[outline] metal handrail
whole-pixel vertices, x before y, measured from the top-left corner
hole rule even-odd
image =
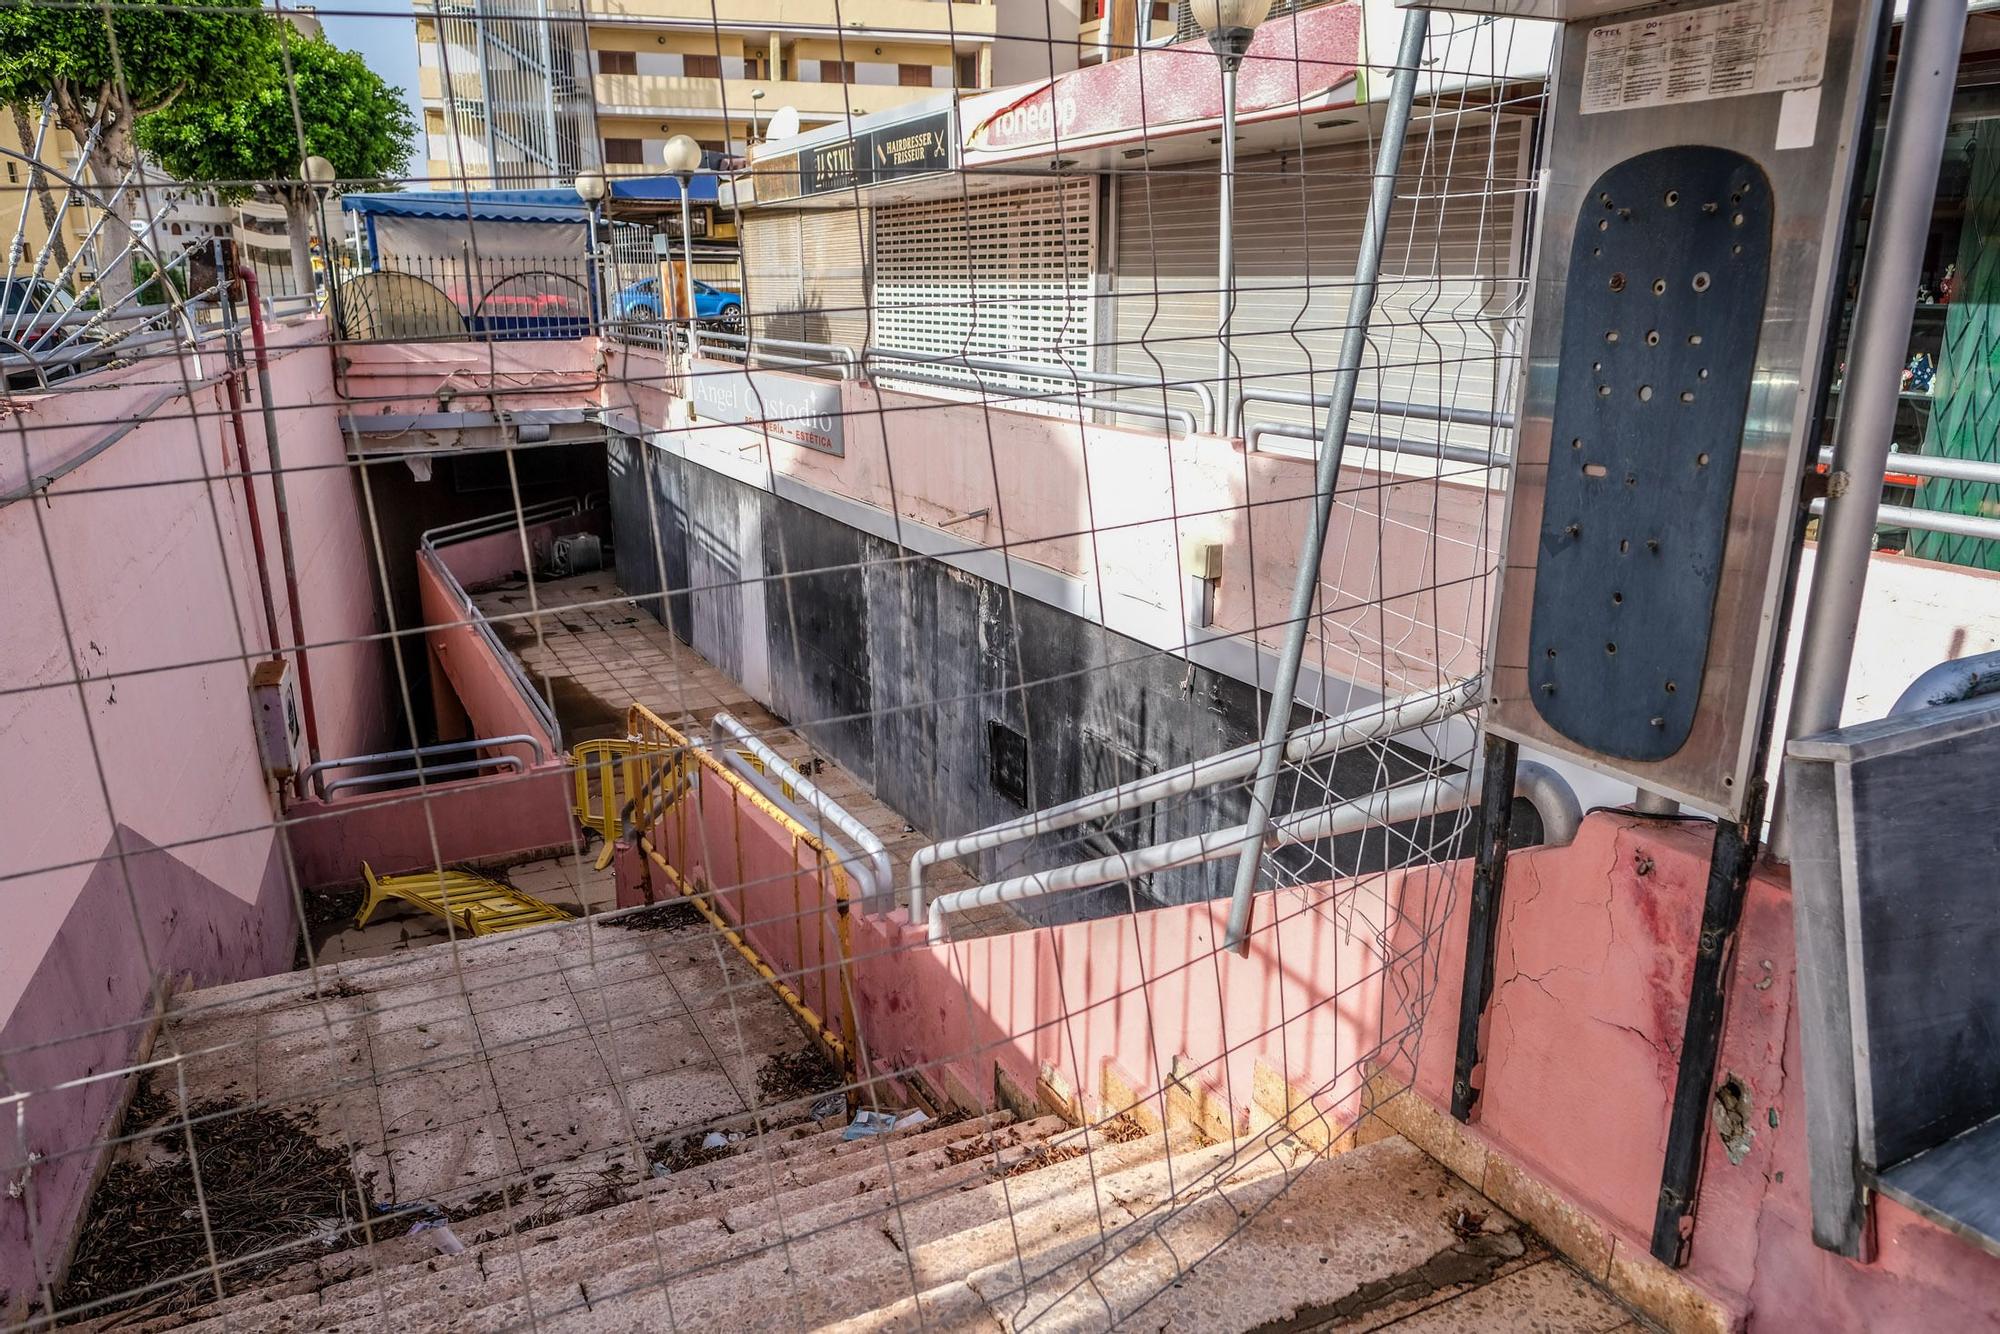
[[[325,785],[321,794],[323,799],[329,799],[332,793],[345,788],[384,785],[409,779],[421,780],[441,775],[490,769],[510,769],[516,772],[526,772],[526,766],[517,755],[500,755],[420,768],[411,768],[378,775],[358,775],[335,780]]]
[[[492,738],[477,738],[356,756],[319,760],[300,772],[297,781],[302,792],[310,783],[323,799],[330,788],[324,784],[324,774],[335,769],[357,767],[362,765],[423,758],[430,755],[440,755],[512,745],[524,745],[532,751],[534,764],[539,764],[546,758],[540,739],[526,734],[514,734]],[[426,765],[427,772],[439,771]]]
[[[1490,429],[1511,430],[1516,424],[1516,417],[1510,413],[1442,405],[1355,397],[1352,412],[1370,415],[1400,417],[1450,424],[1469,425]],[[1245,420],[1245,406],[1253,401],[1290,406],[1327,407],[1332,405],[1332,395],[1255,386],[1241,392],[1232,410],[1231,433],[1240,436]]]
[[[419,548],[419,558],[433,562],[440,577],[455,597],[465,621],[481,638],[545,728],[554,743],[560,746],[560,724],[549,701],[536,690],[519,661],[501,641],[484,613],[480,611],[433,546],[426,544]]]
[[[927,934],[933,944],[947,939],[946,921],[951,913],[1125,881],[1143,875],[1238,855],[1245,849],[1268,843],[1306,843],[1382,824],[1395,823],[1465,806],[1477,800],[1477,781],[1472,774],[1458,774],[1380,790],[1362,796],[1271,820],[1268,838],[1259,836],[1242,824],[1048,871],[1036,872],[945,894],[928,904]]]
[[[571,516],[583,512],[584,506],[580,499],[572,498],[544,501],[522,507],[518,512],[512,510],[460,520],[423,531],[420,536],[420,545],[434,550],[441,547],[505,531],[519,524],[523,526]]]
[[[785,793],[783,781],[760,771],[757,765],[762,760],[754,760],[730,747],[718,746],[713,751],[722,762],[792,819],[813,830],[828,854],[841,865],[854,870],[863,890],[864,912],[869,896],[878,892],[875,884],[876,876],[869,863],[826,829],[815,813],[799,805]]]
[[[1916,712],[1926,708],[1953,703],[2000,692],[2000,650],[1939,663],[1918,676],[1895,701],[1888,714],[1892,717]]]
[[[1159,379],[1135,374],[1078,369],[1065,362],[1053,365],[962,355],[923,353],[869,346],[863,350],[863,365],[878,360],[890,360],[916,364],[953,365],[977,372],[983,370],[1003,374],[1026,375],[1044,379],[1070,379],[1087,384],[1125,388],[1184,389],[1195,396],[1207,419],[1213,421],[1216,409],[1213,392],[1205,383],[1190,381],[1183,384],[1169,384]],[[1190,420],[1194,417],[1185,410],[1162,407],[1159,411],[1172,411]],[[1135,411],[1121,401],[1113,405],[1117,411]]]
[[[1263,743],[1255,741],[1010,820],[928,845],[911,856],[908,875],[911,921],[924,920],[923,869],[945,859],[991,850],[1246,777],[1255,771]],[[1480,699],[1481,679],[1474,677],[1434,691],[1420,692],[1368,706],[1294,730],[1286,739],[1284,759],[1289,763],[1306,763],[1348,746],[1382,739],[1439,722],[1473,708]]]
[[[1004,396],[1012,400],[1056,402],[1065,406],[1146,416],[1181,426],[1184,434],[1195,434],[1199,428],[1194,415],[1186,409],[1145,404],[1127,404],[1119,401],[1082,396],[1060,389],[1036,393],[1002,389]],[[990,387],[983,381],[976,384],[919,371],[899,370],[892,373],[897,380],[986,393]]]
[[[781,351],[788,351],[826,354],[830,359],[846,366],[852,374],[847,378],[859,378],[861,359],[850,345],[779,339],[747,334],[733,334],[711,330],[701,330],[698,336],[701,345],[708,346],[714,341],[735,345],[744,349],[746,355],[755,356],[759,348],[775,348]]]
[[[1513,462],[1511,455],[1470,446],[1438,441],[1408,440],[1361,433],[1349,433],[1345,439],[1346,446],[1390,453],[1408,454],[1483,467],[1510,469]],[[1256,453],[1263,437],[1272,436],[1321,442],[1323,432],[1313,427],[1283,423],[1258,423],[1251,426],[1245,447]]]
[[[894,871],[885,846],[869,827],[821,791],[782,756],[727,712],[718,712],[711,721],[718,742],[726,745],[725,736],[752,752],[780,782],[798,796],[802,805],[822,823],[829,823],[849,837],[860,847],[866,859],[856,864],[857,878],[862,882],[864,911],[874,910],[886,896],[893,895]]]
[[[1271,820],[1267,837],[1256,839],[1247,823],[1051,870],[1031,873],[944,894],[929,902],[926,929],[932,944],[946,940],[948,914],[995,904],[1015,902],[1133,879],[1141,875],[1232,857],[1257,844],[1308,843],[1384,824],[1393,824],[1478,804],[1484,775],[1477,772],[1438,775]],[[1544,829],[1544,846],[1565,846],[1576,838],[1582,819],[1581,805],[1567,781],[1550,766],[1523,760],[1514,791],[1534,805]]]
[[[1892,453],[1885,467],[1885,475],[1897,473],[1931,478],[2000,485],[2000,463],[1935,455]],[[1821,465],[1830,468],[1833,461],[1833,449],[1821,449],[1818,457]]]
[[[1911,528],[1980,540],[2000,541],[2000,520],[1973,515],[1918,509],[1912,507],[1883,504],[1878,507],[1875,519],[1875,527]],[[1827,500],[1823,497],[1814,500],[1810,507],[1812,515],[1823,516],[1827,509]]]

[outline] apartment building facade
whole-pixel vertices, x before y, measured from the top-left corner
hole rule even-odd
[[[741,156],[788,107],[787,128],[797,132],[904,107],[952,89],[983,88],[1070,69],[1077,63],[1077,0],[1052,5],[926,0],[761,0],[721,7],[695,0],[641,0],[612,12],[591,9],[579,0],[467,0],[416,21],[429,176],[435,180],[501,185],[564,185],[583,167],[600,166],[610,174],[656,174],[668,140],[684,133],[716,155]]]

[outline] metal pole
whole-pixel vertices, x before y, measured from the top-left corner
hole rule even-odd
[[[1238,72],[1241,56],[1227,51],[1222,56],[1223,111],[1219,189],[1218,244],[1218,296],[1220,307],[1218,330],[1218,384],[1214,419],[1209,424],[1209,430],[1220,434],[1229,424],[1233,371],[1231,335],[1235,302],[1234,197],[1236,166],[1236,128]]]
[[[1329,408],[1316,467],[1314,509],[1300,555],[1289,612],[1286,644],[1279,655],[1247,825],[1250,836],[1239,857],[1228,924],[1227,945],[1247,953],[1252,896],[1271,816],[1309,618],[1317,589],[1325,540],[1378,281],[1383,246],[1427,32],[1428,10],[1407,9],[1371,187],[1369,210],[1361,240],[1339,362],[1334,370]]]
[[[689,197],[690,176],[684,174],[677,177],[679,187],[682,234],[683,272],[684,292],[686,303],[687,355],[691,363],[696,354],[696,313],[694,283],[692,272],[692,242]],[[746,343],[746,365],[749,360]]]
[[[1900,49],[1867,247],[1854,312],[1845,392],[1835,429],[1828,501],[1820,529],[1786,738],[1798,737],[1837,727],[1840,723],[1898,402],[1901,369],[1905,361],[1967,15],[1966,0],[1911,0]],[[1786,857],[1783,796],[1775,804],[1769,847],[1774,857]]]

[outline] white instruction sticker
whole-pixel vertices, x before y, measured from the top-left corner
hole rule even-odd
[[[1719,6],[1595,28],[1588,35],[1581,104],[1583,115],[1816,87],[1822,82],[1832,0],[1737,0]]]

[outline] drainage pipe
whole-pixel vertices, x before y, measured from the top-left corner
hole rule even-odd
[[[923,869],[942,860],[997,848],[1246,777],[1255,771],[1263,743],[1253,742],[1079,798],[924,847],[912,856],[908,875],[910,921],[924,921]],[[1284,762],[1300,763],[1320,758],[1341,748],[1425,726],[1465,711],[1480,699],[1481,681],[1477,676],[1441,689],[1388,700],[1298,729],[1284,740]]]
[[[245,503],[248,532],[253,550],[269,650],[274,654],[278,652],[280,637],[259,505],[255,490],[254,475],[244,422],[244,406],[238,377],[242,367],[242,351],[234,301],[227,284],[222,284],[222,308],[225,332],[225,371],[223,380]],[[222,242],[218,239],[215,243],[219,273],[223,268],[221,257]]]
[[[761,760],[776,777],[796,794],[801,804],[816,815],[820,823],[828,823],[853,839],[866,861],[862,863],[873,883],[864,893],[864,911],[876,911],[878,896],[893,893],[894,873],[886,848],[871,829],[805,779],[790,763],[727,712],[719,712],[714,716],[713,727],[733,738]]]
[[[1321,577],[1321,564],[1377,288],[1383,250],[1428,29],[1428,12],[1414,7],[1406,11],[1357,260],[1340,355],[1333,376],[1322,445],[1316,465],[1314,506],[1301,550],[1287,618],[1287,639],[1279,656],[1249,810],[1237,866],[1225,944],[1240,953],[1247,952],[1252,900],[1264,836],[1270,826],[1282,758],[1282,741],[1289,730],[1301,655]]]
[[[253,267],[241,264],[236,272],[245,285],[256,360],[261,413],[266,433],[277,527],[288,602],[288,610],[299,677],[299,689],[309,760],[315,763],[321,756],[299,589],[297,569],[269,371],[269,354],[263,326],[258,283]]]

